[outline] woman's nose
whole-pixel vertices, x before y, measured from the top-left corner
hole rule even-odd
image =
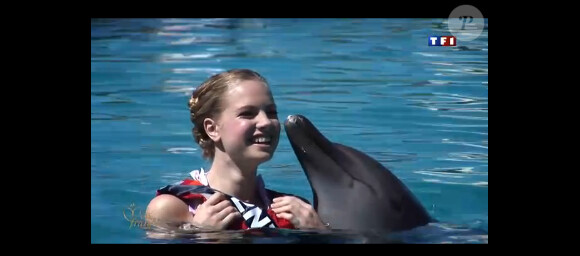
[[[267,127],[271,125],[272,124],[272,120],[270,118],[264,111],[260,111],[260,112],[257,117],[258,121],[257,127],[261,128],[263,127]]]

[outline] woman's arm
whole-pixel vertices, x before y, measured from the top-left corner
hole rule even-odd
[[[193,215],[189,211],[189,206],[180,199],[172,195],[167,194],[163,194],[152,199],[147,208],[146,213],[146,219],[149,225],[166,229],[175,229],[184,223],[193,223]]]

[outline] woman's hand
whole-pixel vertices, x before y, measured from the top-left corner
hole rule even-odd
[[[229,200],[227,200],[224,194],[219,192],[216,192],[206,200],[203,204],[199,205],[193,218],[193,224],[201,229],[222,230],[226,229],[228,225],[238,218],[241,218],[241,215],[237,209],[233,206]]]
[[[281,196],[273,199],[273,203],[271,206],[272,210],[275,212],[277,217],[289,220],[296,228],[303,229],[327,229],[327,226],[321,221],[319,216],[313,207],[309,204],[294,196]]]

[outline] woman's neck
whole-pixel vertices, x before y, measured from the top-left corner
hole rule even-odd
[[[238,165],[231,159],[220,154],[216,154],[211,167],[207,175],[207,179],[210,187],[214,189],[235,197],[245,202],[256,204],[258,199],[256,191],[256,174],[257,166],[252,168],[247,166],[245,168]]]

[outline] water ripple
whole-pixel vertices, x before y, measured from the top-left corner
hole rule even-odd
[[[114,120],[112,121],[127,120],[128,118],[129,117],[122,115],[111,114],[103,113],[91,113],[91,120]]]
[[[123,94],[140,93],[144,93],[156,92],[158,91],[153,88],[149,88],[129,89],[121,89],[117,88],[114,90],[105,90],[109,88],[105,88],[101,90],[97,88],[92,87],[91,90],[91,95],[98,96],[110,96],[113,94]]]
[[[448,144],[453,144],[465,146],[474,147],[479,148],[488,149],[488,147],[483,145],[475,144],[474,142],[456,141],[448,139],[444,138],[446,139],[442,139],[441,143]],[[480,143],[487,145],[487,141],[484,141]]]
[[[177,93],[190,96],[196,87],[190,86],[163,86],[162,89],[163,92],[176,93]]]
[[[368,155],[373,157],[374,158],[378,161],[383,163],[388,162],[398,162],[413,161],[417,159],[417,154],[413,153],[390,152],[374,151],[365,151]]]
[[[163,62],[168,63],[175,62],[179,62],[187,60],[205,59],[209,59],[214,57],[216,55],[209,53],[188,54],[178,53],[169,53],[167,54],[162,54],[160,60]]]
[[[211,75],[219,73],[225,71],[225,69],[219,68],[175,68],[171,70],[173,71],[172,72],[176,74],[187,74],[200,73],[204,73],[211,74]]]
[[[435,127],[440,127],[459,128],[486,128],[489,126],[486,124],[461,124],[443,123],[414,123],[414,125],[426,126]]]
[[[475,120],[488,121],[488,118],[486,117],[477,117],[467,116],[449,115],[437,115],[441,117],[446,117],[456,119],[471,120]],[[467,110],[463,109],[455,109],[449,111],[467,112],[482,112],[480,111],[475,111],[472,109]],[[439,110],[441,109],[436,109]]]
[[[294,95],[301,95],[320,94],[328,95],[337,94],[352,94],[352,92],[347,90],[330,90],[318,89],[314,89],[312,90],[292,91],[287,91],[283,92],[283,94]]]
[[[309,79],[305,79],[305,81],[312,82],[326,83],[327,84],[346,83],[350,85],[373,84],[371,85],[381,84],[385,83],[385,81],[381,79],[373,79],[363,78],[359,79],[349,78],[307,78]]]
[[[413,173],[430,176],[445,178],[459,179],[461,178],[477,176],[488,176],[487,172],[480,172],[474,171],[474,167],[456,167],[452,168],[437,168],[415,171]]]
[[[449,153],[449,156],[453,157],[458,158],[469,160],[485,160],[482,162],[487,162],[488,158],[488,154],[480,153],[458,152],[460,153],[451,152],[453,153]]]
[[[167,149],[167,151],[173,154],[194,154],[194,153],[199,150],[197,148],[187,147],[173,147],[175,148],[171,148]]]
[[[283,97],[279,97],[279,99],[284,100],[300,102],[317,103],[322,103],[341,104],[370,104],[370,102],[366,101],[361,101],[351,100],[347,101],[335,100],[314,100],[302,98],[293,97],[281,96]]]
[[[463,113],[483,113],[487,114],[488,110],[487,105],[487,98],[467,96],[454,94],[407,94],[403,96],[409,101],[408,105],[423,108],[434,111],[460,112]],[[487,120],[487,117],[460,116],[454,115],[448,115],[448,117],[479,120]]]
[[[456,182],[444,181],[437,179],[423,179],[424,182],[434,183],[452,185],[463,185],[481,187],[488,187],[488,181],[468,182]]]
[[[134,115],[130,116],[126,115],[111,114],[107,113],[98,113],[92,112],[91,115],[91,120],[111,120],[115,121],[132,119],[155,118],[156,118],[160,116],[152,115]]]
[[[295,164],[273,164],[271,165],[267,165],[267,169],[271,168],[278,169],[296,169],[297,165]]]

